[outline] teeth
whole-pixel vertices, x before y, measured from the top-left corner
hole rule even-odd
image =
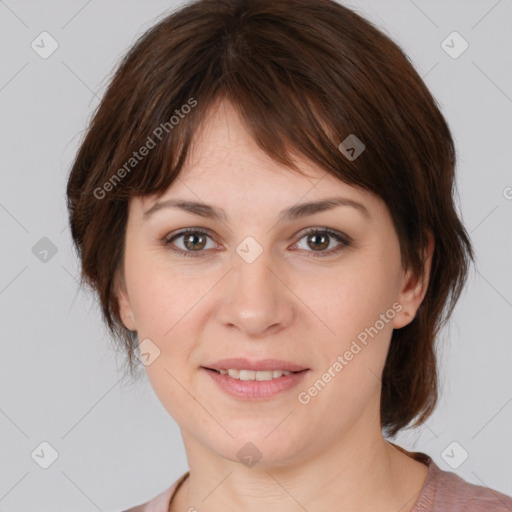
[[[223,375],[228,375],[233,378],[246,381],[252,380],[263,381],[270,380],[274,378],[278,378],[284,376],[290,375],[293,372],[287,371],[283,371],[279,370],[273,371],[256,371],[250,370],[224,369],[220,369],[219,373]]]

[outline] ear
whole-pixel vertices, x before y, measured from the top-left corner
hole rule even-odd
[[[400,292],[397,300],[403,307],[393,320],[393,327],[398,329],[412,322],[426,294],[430,277],[431,267],[435,244],[433,235],[429,230],[428,237],[428,244],[424,254],[424,261],[423,265],[424,271],[423,279],[418,276],[413,275],[409,269],[405,274]]]
[[[137,330],[136,326],[134,313],[131,305],[127,291],[125,282],[124,277],[121,272],[117,274],[114,285],[115,293],[118,301],[119,309],[119,313],[122,321],[124,325],[128,330],[133,331]]]

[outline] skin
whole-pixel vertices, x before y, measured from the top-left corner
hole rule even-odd
[[[393,329],[398,329],[411,322],[425,295],[434,243],[431,237],[423,281],[401,267],[399,241],[387,207],[381,199],[332,177],[312,162],[297,158],[305,177],[271,160],[253,141],[230,104],[222,100],[213,108],[196,137],[186,168],[160,200],[179,198],[205,202],[226,210],[227,222],[202,217],[174,208],[162,208],[144,221],[143,213],[155,203],[154,196],[136,197],[130,202],[123,273],[118,290],[121,316],[126,327],[138,332],[139,341],[148,338],[160,349],[160,354],[145,370],[161,403],[180,426],[191,473],[174,498],[170,510],[250,511],[344,510],[406,512],[411,510],[427,476],[427,466],[400,452],[383,439],[380,424],[380,380]],[[298,387],[261,402],[247,401],[227,396],[200,366],[223,357],[280,358],[311,368],[309,374]],[[403,307],[306,406],[296,396],[318,380],[366,327],[372,326],[396,302]],[[351,206],[341,206],[289,222],[278,222],[279,212],[289,206],[339,195],[365,204],[371,218]],[[174,240],[174,248],[195,253],[189,258],[171,252],[162,240],[187,227],[210,230],[211,238],[186,245],[184,236]],[[353,244],[329,255],[341,243],[331,236],[327,245],[315,250],[313,235],[301,234],[310,228],[330,228],[353,239]],[[253,263],[248,263],[236,253],[236,248],[247,236],[252,236],[264,251]],[[236,455],[247,442],[255,444],[262,456],[256,465],[247,468]],[[324,256],[307,257],[323,251]]]

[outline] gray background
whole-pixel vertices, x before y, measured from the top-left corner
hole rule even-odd
[[[64,196],[67,173],[88,119],[105,90],[106,79],[135,38],[178,4],[171,1],[0,1],[0,170],[0,221],[2,242],[0,280],[0,308],[2,332],[0,366],[0,511],[118,511],[156,496],[188,469],[178,427],[158,401],[146,379],[134,387],[122,381],[121,356],[112,349],[94,297],[77,286],[78,264],[71,247]],[[395,442],[409,449],[429,453],[442,469],[453,471],[471,482],[512,494],[512,374],[512,273],[510,269],[512,213],[512,175],[510,165],[512,110],[512,0],[458,1],[362,0],[347,3],[378,25],[404,48],[442,107],[452,129],[459,151],[458,182],[460,211],[476,248],[477,264],[451,323],[442,333],[441,367],[442,399],[434,415],[423,427],[399,436]],[[469,43],[469,48],[456,59],[447,54],[440,43],[455,30]],[[43,30],[49,32],[60,46],[45,60],[30,46]],[[48,469],[42,469],[30,455],[45,440],[60,454]],[[455,470],[447,463],[460,459],[463,448],[470,456]],[[46,236],[58,251],[42,257],[47,243]],[[460,41],[447,41],[454,51],[461,49]]]

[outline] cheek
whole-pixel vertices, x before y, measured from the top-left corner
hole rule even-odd
[[[358,403],[364,403],[380,384],[379,380],[386,358],[393,329],[391,324],[397,310],[392,306],[395,302],[396,272],[381,261],[375,259],[371,264],[366,262],[333,272],[329,279],[315,281],[315,287],[310,283],[307,303],[318,318],[320,327],[315,337],[315,353],[323,360],[318,370],[321,382],[319,388],[325,383],[331,389],[324,394],[324,401],[329,396],[335,396],[349,408],[358,407]],[[303,297],[307,288],[302,288],[297,294]]]
[[[192,389],[189,372],[190,360],[202,325],[197,321],[198,301],[207,291],[210,286],[205,285],[204,280],[185,278],[176,272],[157,265],[137,265],[132,293],[140,340],[148,338],[158,347],[159,355],[151,364],[145,367],[146,374],[156,395],[169,413],[180,425],[186,425],[189,420],[188,416],[194,408],[187,390]],[[203,420],[200,417],[195,419],[199,422]]]
[[[192,277],[169,266],[157,261],[152,262],[150,257],[144,259],[134,257],[130,263],[131,281],[130,295],[140,335],[158,340],[162,343],[172,338],[179,329],[180,325],[191,312],[198,299],[208,291],[207,280]]]
[[[340,345],[345,344],[379,320],[381,314],[385,315],[394,303],[396,295],[396,272],[378,260],[372,263],[364,262],[335,270],[328,275],[309,280],[302,279],[296,283],[296,292],[318,317],[325,335],[321,339],[339,340]],[[385,322],[384,328],[379,321],[378,328],[389,333],[391,329],[391,324]]]
[[[187,270],[172,268],[168,265],[156,263],[150,265],[133,260],[132,287],[131,293],[137,324],[139,341],[149,339],[158,347],[159,355],[151,364],[145,367],[148,378],[158,397],[173,417],[178,421],[181,410],[188,410],[190,403],[190,396],[184,389],[192,389],[194,374],[191,370],[196,364],[195,352],[208,316],[205,311],[206,297],[218,278],[212,275],[194,276]]]

